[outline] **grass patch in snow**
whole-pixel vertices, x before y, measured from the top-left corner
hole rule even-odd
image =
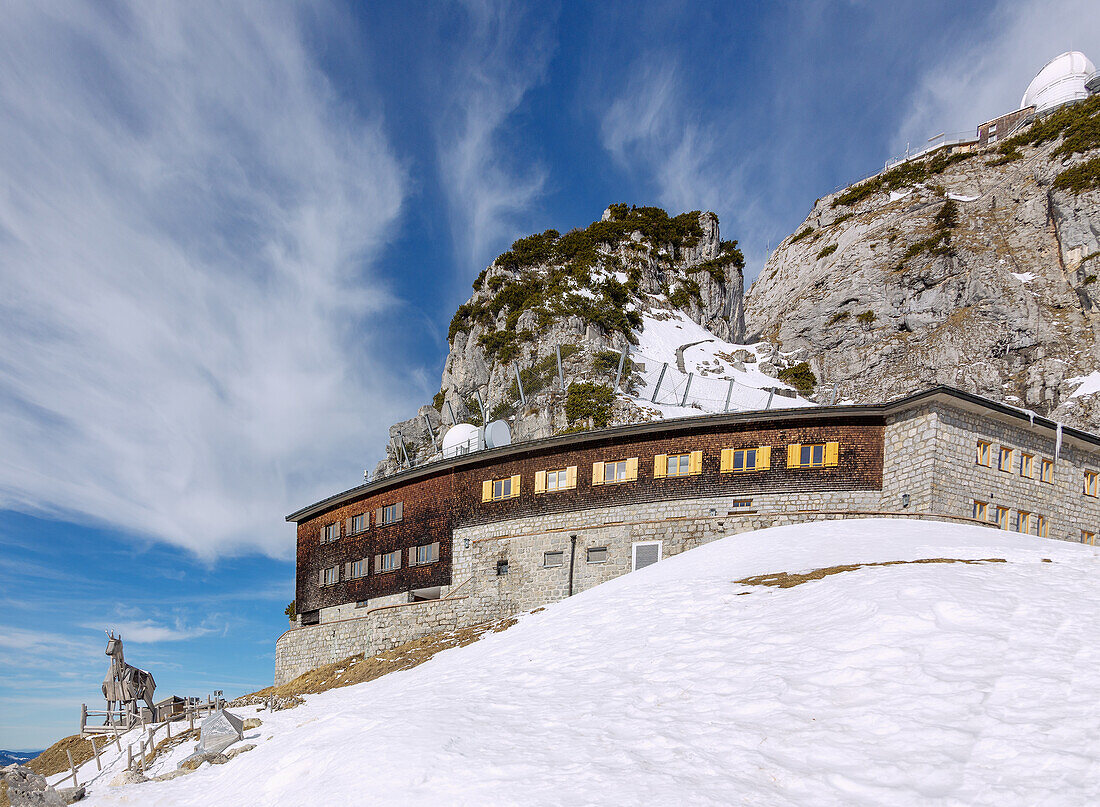
[[[56,742],[36,757],[26,763],[26,767],[39,774],[48,777],[70,769],[66,751],[71,751],[75,766],[79,766],[93,757],[92,745],[90,740],[79,735],[70,735]]]
[[[929,559],[903,560],[841,565],[821,568],[802,573],[780,572],[754,576],[735,581],[736,584],[785,588],[793,587],[809,581],[822,579],[829,576],[863,568],[913,564],[952,563],[974,564],[991,563],[1006,563],[1004,558],[969,559],[931,558]]]

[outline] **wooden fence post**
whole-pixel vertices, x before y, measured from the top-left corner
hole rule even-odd
[[[69,764],[74,787],[79,787],[78,783],[76,771],[72,755],[70,750],[66,749],[66,753],[68,760]]]
[[[132,748],[132,744],[128,744],[127,751],[127,770],[131,770],[133,766]]]
[[[91,736],[89,740],[92,746],[93,751],[93,755],[97,766],[97,771],[102,771],[102,769],[99,757],[99,752],[95,742],[95,737]]]

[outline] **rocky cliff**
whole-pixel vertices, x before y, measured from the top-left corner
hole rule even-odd
[[[387,456],[375,470],[376,477],[429,459],[438,452],[428,428],[438,437],[452,418],[481,425],[485,419],[508,419],[515,439],[532,439],[574,428],[634,422],[660,415],[621,396],[610,395],[622,347],[637,344],[646,317],[684,317],[724,342],[740,342],[744,333],[742,256],[735,241],[721,241],[717,216],[699,211],[672,216],[656,207],[609,206],[598,223],[563,234],[550,230],[518,240],[481,273],[473,284],[473,296],[456,311],[448,335],[449,348],[440,390],[432,404],[421,408],[416,417],[391,427]],[[558,380],[557,349],[561,351],[565,389]],[[522,402],[516,373],[524,385]],[[628,362],[626,376],[632,376],[633,362]]]
[[[864,403],[892,398],[935,384],[947,384],[1033,410],[1093,431],[1100,427],[1100,404],[1081,382],[1100,367],[1098,289],[1100,263],[1100,99],[1090,99],[1032,123],[998,146],[972,152],[941,150],[817,201],[805,223],[773,253],[746,298],[748,330],[785,351],[804,351],[825,394]]]

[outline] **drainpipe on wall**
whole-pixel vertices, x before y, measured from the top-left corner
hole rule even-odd
[[[574,569],[575,552],[577,537],[576,533],[571,536],[570,562],[569,569],[568,596],[572,597],[573,591]]]

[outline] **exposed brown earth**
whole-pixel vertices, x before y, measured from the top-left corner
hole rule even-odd
[[[808,572],[796,573],[781,572],[749,577],[734,582],[741,585],[767,586],[783,588],[789,588],[809,581],[822,579],[828,576],[870,567],[878,567],[915,564],[950,563],[976,564],[989,563],[1007,563],[1004,558],[966,559],[932,558],[906,561],[895,561],[840,565],[816,569]]]

